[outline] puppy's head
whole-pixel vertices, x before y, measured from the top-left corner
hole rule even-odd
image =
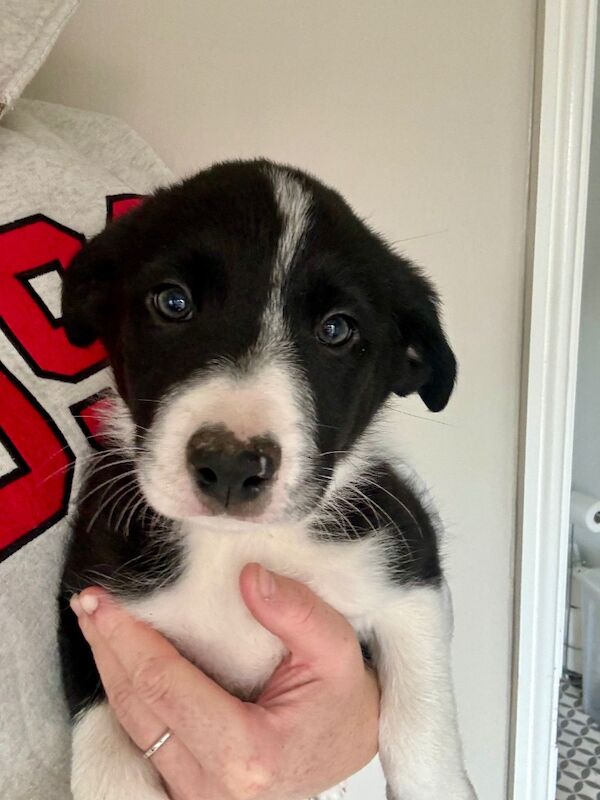
[[[454,386],[456,363],[439,322],[436,294],[428,281],[361,222],[338,194],[301,172],[264,161],[223,163],[150,197],[140,207],[108,226],[78,254],[64,277],[63,320],[70,341],[83,347],[99,337],[108,350],[129,425],[125,445],[134,453],[139,482],[150,505],[167,517],[183,519],[204,515],[224,515],[264,522],[300,517],[311,510],[332,475],[391,392],[403,396],[417,391],[430,411],[445,407]]]

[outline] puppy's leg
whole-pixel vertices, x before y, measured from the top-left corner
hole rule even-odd
[[[92,706],[79,714],[73,729],[71,788],[74,800],[169,800],[161,783],[158,774],[140,752],[120,726],[107,702],[103,701]]]
[[[380,756],[387,782],[389,800],[474,800],[475,794],[464,767],[457,723],[450,664],[450,642],[452,630],[452,614],[449,592],[445,585],[441,588],[425,586],[399,588],[397,599],[382,610],[373,626],[373,651],[381,687]]]

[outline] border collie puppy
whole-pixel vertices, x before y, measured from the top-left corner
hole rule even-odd
[[[255,621],[240,598],[238,580],[242,567],[251,561],[304,582],[350,621],[376,669],[381,688],[380,755],[393,800],[472,800],[475,796],[463,764],[450,671],[451,604],[440,566],[437,519],[407,476],[373,438],[374,422],[389,396],[418,392],[429,411],[443,410],[453,389],[457,365],[441,326],[436,293],[426,278],[360,221],[340,195],[303,172],[264,161],[222,163],[169,188],[159,190],[136,209],[112,223],[77,255],[64,278],[63,319],[69,341],[84,347],[99,337],[109,353],[118,395],[110,414],[114,445],[92,463],[80,498],[61,586],[59,635],[65,688],[73,720],[72,788],[75,800],[166,800],[153,767],[124,735],[106,702],[91,655],[68,604],[71,594],[91,584],[103,584],[134,614],[168,636],[182,653],[229,690],[244,698],[254,698],[284,655],[282,644]]]

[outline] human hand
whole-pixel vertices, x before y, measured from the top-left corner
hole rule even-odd
[[[269,573],[257,564],[248,564],[240,575],[240,588],[245,603],[257,621],[281,639],[289,651],[255,703],[244,702],[229,694],[183,657],[157,631],[126,613],[106,592],[96,588],[87,589],[71,602],[83,633],[91,647],[109,701],[124,729],[143,752],[169,728],[174,734],[151,758],[173,800],[302,800],[326,790],[363,767],[377,753],[379,693],[375,676],[364,664],[355,633],[348,622],[301,583]]]

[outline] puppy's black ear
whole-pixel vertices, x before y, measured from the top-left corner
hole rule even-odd
[[[396,329],[399,334],[401,354],[398,377],[394,389],[396,395],[405,396],[417,391],[428,408],[435,412],[440,411],[446,406],[454,387],[457,370],[456,359],[448,343],[440,322],[438,297],[432,285],[413,265],[403,260],[396,288],[394,315]]]
[[[76,346],[87,347],[102,335],[106,316],[110,284],[113,271],[101,241],[97,238],[91,240],[75,257],[64,274],[62,292],[62,320],[68,340]]]

